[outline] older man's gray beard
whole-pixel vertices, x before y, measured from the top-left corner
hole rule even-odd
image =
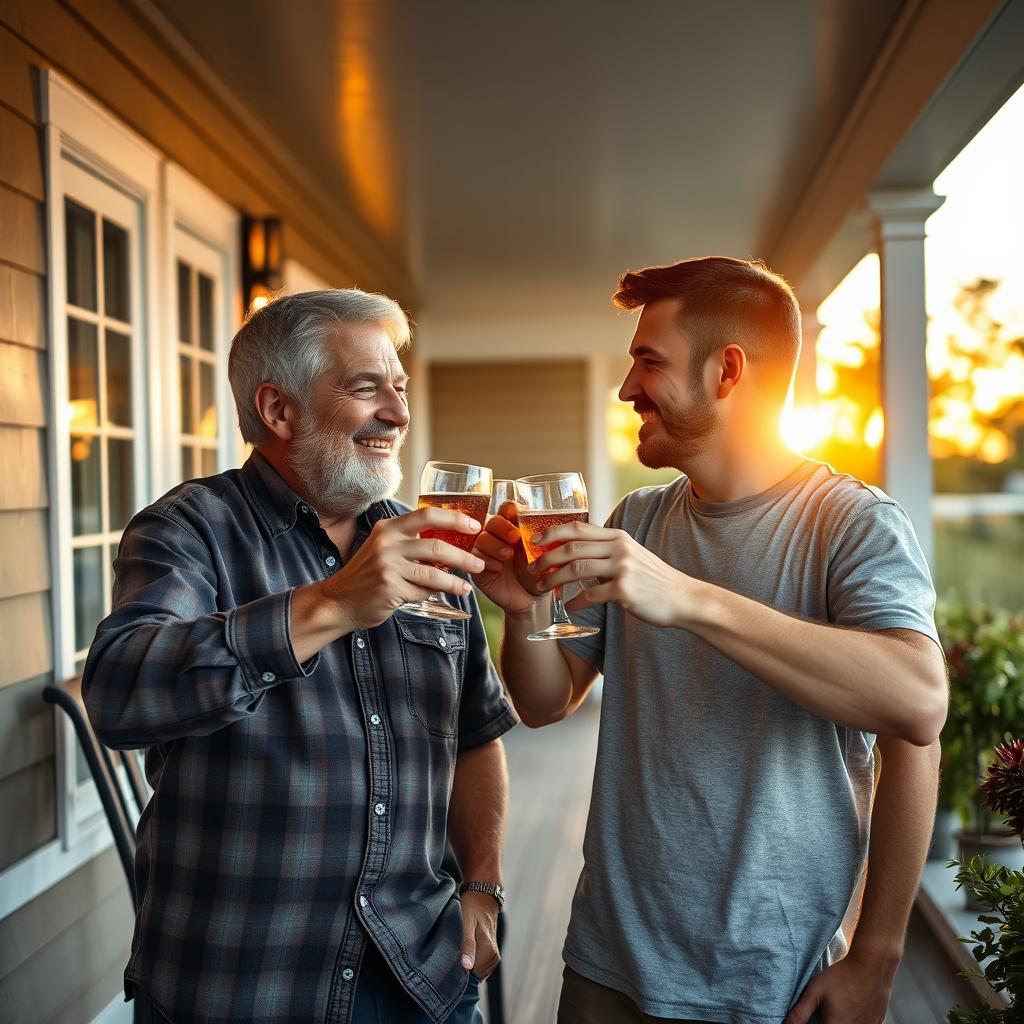
[[[402,473],[397,456],[405,435],[398,431],[389,432],[364,428],[351,437],[339,438],[337,432],[317,427],[308,416],[297,424],[291,447],[292,468],[307,489],[307,497],[319,513],[343,517],[359,516],[372,504],[394,495],[401,483]],[[392,455],[386,459],[363,459],[353,449],[357,438],[367,439],[374,437],[388,437],[394,444]]]

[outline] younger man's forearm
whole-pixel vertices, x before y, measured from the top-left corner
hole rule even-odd
[[[533,642],[526,639],[529,634],[543,629],[550,623],[551,609],[550,599],[544,598],[535,602],[531,610],[518,616],[506,613],[504,635],[500,657],[502,675],[517,712],[525,724],[535,727],[551,723],[564,717],[573,695],[572,679],[557,642]]]

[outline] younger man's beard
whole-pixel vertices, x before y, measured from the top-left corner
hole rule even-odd
[[[374,423],[366,425],[350,437],[339,436],[337,432],[319,426],[311,415],[304,413],[296,426],[291,445],[292,468],[307,489],[309,499],[319,513],[347,518],[360,515],[373,504],[393,495],[401,484],[402,472],[397,455],[404,438],[404,432]],[[354,449],[358,440],[385,436],[393,441],[392,455],[386,459],[375,460],[361,459]]]
[[[662,416],[662,409],[656,408],[660,423],[668,437],[650,439],[640,442],[637,447],[637,459],[645,466],[652,469],[669,468],[683,469],[683,464],[702,454],[708,447],[716,426],[715,410],[713,404],[699,387],[695,385],[690,388],[690,403],[687,408],[666,418]]]

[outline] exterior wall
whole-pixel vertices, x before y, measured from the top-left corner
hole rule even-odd
[[[27,52],[7,30],[0,27],[0,133],[5,141],[0,152],[0,467],[0,645],[6,654],[0,661],[0,815],[5,823],[0,835],[0,870],[55,835],[53,732],[38,695],[53,669],[49,602],[50,574],[47,525],[47,469],[45,453],[46,399],[46,359],[44,177],[42,134]]]
[[[388,291],[408,304],[410,293],[400,268],[338,207],[323,209],[268,142],[249,130],[226,101],[201,85],[202,75],[129,6],[109,0],[0,0],[0,327],[0,651],[0,871],[24,860],[57,836],[55,743],[52,710],[40,700],[41,689],[53,678],[53,639],[47,444],[48,411],[45,152],[40,70],[56,69],[225,202],[244,212],[282,216],[287,255],[327,281]],[[22,906],[8,893],[5,905],[18,907],[0,920],[0,1020],[13,1022],[90,1021],[117,999],[131,935],[132,915],[128,890],[115,854],[108,848]]]
[[[588,459],[587,402],[587,365],[583,360],[561,361],[464,363],[433,363],[430,368],[430,395],[431,457],[490,466],[498,478],[513,478],[536,473],[578,470],[585,473]]]
[[[131,902],[119,860],[112,849],[90,861],[29,904],[0,921],[0,1019],[21,1024],[38,1021],[53,1024],[81,1024],[94,1018],[117,997],[130,946],[132,915]]]

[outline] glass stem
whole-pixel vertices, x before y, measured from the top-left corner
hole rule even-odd
[[[568,616],[563,604],[561,591],[563,589],[559,586],[552,589],[552,625],[571,625],[571,621]]]

